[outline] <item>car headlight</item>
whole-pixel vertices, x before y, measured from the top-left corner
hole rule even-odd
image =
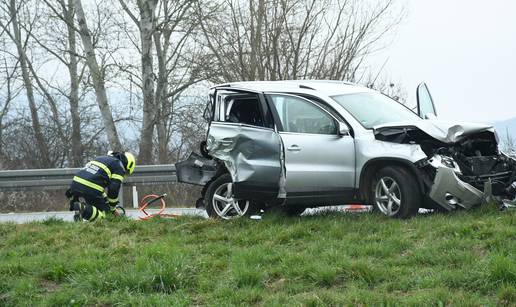
[[[456,173],[461,173],[461,171],[459,165],[455,162],[453,158],[447,156],[439,155],[435,155],[427,161],[431,165],[435,168],[444,167],[453,169]]]

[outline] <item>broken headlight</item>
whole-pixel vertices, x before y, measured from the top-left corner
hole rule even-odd
[[[458,165],[454,160],[453,158],[447,156],[441,155],[434,155],[433,157],[428,160],[428,163],[437,169],[440,167],[444,167],[453,169],[455,173],[461,173],[460,167]]]

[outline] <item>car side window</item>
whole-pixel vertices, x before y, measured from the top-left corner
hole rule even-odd
[[[260,103],[258,95],[250,94],[243,95],[234,95],[226,96],[224,100],[224,122],[238,123],[248,125],[263,127],[265,127],[262,112],[260,108]]]
[[[270,95],[274,106],[278,114],[284,130],[286,132],[306,133],[315,134],[337,134],[337,125],[335,120],[326,112],[309,101],[299,97],[283,95]]]

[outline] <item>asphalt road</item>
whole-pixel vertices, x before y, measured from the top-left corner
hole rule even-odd
[[[54,212],[44,212],[22,213],[14,213],[0,214],[0,223],[11,222],[20,224],[25,223],[36,221],[43,221],[52,218],[62,219],[63,220],[72,222],[74,213],[70,211],[56,211]],[[164,213],[168,214],[187,215],[196,216],[207,217],[205,210],[203,210],[192,208],[170,208],[166,209]],[[133,219],[138,219],[143,216],[146,216],[138,210],[127,210],[126,213],[127,216]],[[150,214],[156,213],[158,211],[153,209],[145,210]]]
[[[6,223],[8,222],[21,224],[22,223],[27,223],[37,221],[43,221],[52,218],[61,219],[65,221],[73,222],[73,212],[67,211],[56,211],[54,212],[43,212],[21,213],[10,213],[0,214],[0,223]],[[302,215],[314,215],[329,211],[346,212],[365,212],[370,210],[370,207],[365,206],[350,205],[352,206],[343,206],[323,207],[311,209],[307,209]],[[167,208],[164,213],[169,214],[183,215],[198,216],[208,218],[205,210],[193,208]],[[136,220],[145,215],[138,210],[127,209],[126,215],[131,218]],[[156,213],[158,211],[154,209],[149,209],[146,211],[150,214]]]

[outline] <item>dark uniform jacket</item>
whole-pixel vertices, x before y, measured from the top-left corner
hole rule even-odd
[[[125,170],[121,161],[115,157],[109,156],[100,156],[87,163],[85,167],[76,174],[73,179],[74,184],[72,185],[81,187],[82,193],[95,194],[104,194],[105,188],[107,188],[107,197],[109,202],[114,202],[118,201],[118,194],[125,174]]]

